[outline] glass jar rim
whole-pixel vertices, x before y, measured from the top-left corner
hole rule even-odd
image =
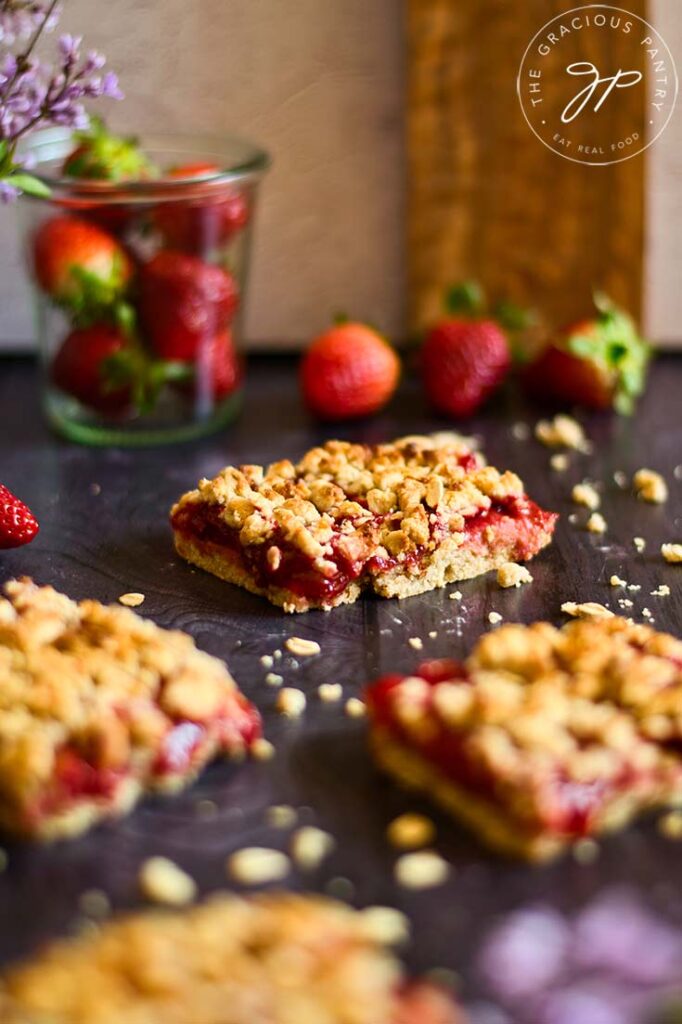
[[[74,147],[73,129],[63,127],[53,127],[36,131],[20,146],[19,155],[34,160],[29,172],[43,182],[54,195],[88,196],[104,203],[120,201],[123,191],[127,201],[143,201],[159,197],[160,190],[169,198],[183,194],[188,187],[200,185],[204,190],[232,183],[242,184],[258,180],[269,168],[271,161],[267,151],[245,138],[236,135],[220,136],[206,134],[140,133],[143,151],[149,154],[171,152],[190,163],[214,162],[220,166],[219,171],[187,176],[164,176],[140,180],[111,182],[92,179],[80,179],[48,172],[41,168],[41,164],[65,159]]]

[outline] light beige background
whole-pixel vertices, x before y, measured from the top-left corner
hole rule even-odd
[[[89,44],[101,48],[120,75],[128,100],[112,107],[112,124],[144,130],[239,132],[260,140],[273,154],[275,167],[265,182],[256,235],[247,331],[253,346],[304,343],[338,309],[371,320],[393,334],[401,332],[404,306],[403,213],[404,196],[402,0],[65,0],[64,28],[85,35]],[[682,217],[682,143],[680,105],[674,121],[649,154],[650,165],[647,319],[654,337],[682,339]],[[30,344],[33,330],[19,261],[13,213],[0,208],[0,347]],[[654,0],[654,20],[682,64],[682,0]],[[586,185],[598,169],[585,168]]]

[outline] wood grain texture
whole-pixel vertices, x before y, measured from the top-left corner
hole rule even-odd
[[[342,704],[324,704],[316,694],[320,682],[340,682],[346,697],[360,693],[365,681],[389,670],[408,671],[425,657],[462,656],[489,626],[488,612],[499,611],[506,621],[561,620],[561,601],[595,600],[616,605],[608,580],[613,572],[643,588],[630,594],[636,619],[648,605],[659,627],[679,634],[682,617],[682,568],[663,564],[657,552],[661,541],[679,538],[682,482],[672,476],[682,448],[679,394],[682,387],[682,359],[668,358],[654,368],[652,383],[636,420],[596,416],[584,420],[596,448],[592,457],[571,455],[571,469],[562,475],[549,472],[549,452],[533,440],[519,441],[509,428],[516,421],[534,422],[536,413],[503,394],[488,411],[464,425],[480,437],[492,463],[519,471],[537,501],[562,513],[555,543],[532,563],[533,583],[518,590],[500,590],[493,575],[459,584],[461,604],[440,590],[401,602],[369,598],[331,612],[289,617],[256,597],[186,565],[174,554],[167,516],[171,503],[202,476],[212,476],[228,462],[260,462],[301,453],[331,433],[308,419],[297,396],[294,361],[259,360],[250,370],[246,414],[228,431],[204,442],[154,450],[90,450],[58,441],[44,428],[37,405],[37,375],[29,362],[4,362],[0,376],[0,479],[30,503],[41,522],[41,533],[30,547],[0,553],[0,584],[12,575],[29,574],[74,596],[111,601],[129,590],[147,594],[139,612],[164,626],[188,630],[202,648],[226,660],[246,694],[257,703],[278,753],[273,762],[213,766],[188,794],[145,802],[128,818],[77,841],[42,850],[8,845],[9,867],[0,877],[0,962],[28,952],[48,937],[71,929],[79,919],[78,896],[89,887],[104,888],[116,909],[140,904],[136,875],[143,859],[153,853],[168,856],[193,873],[202,892],[227,886],[224,859],[242,845],[288,846],[289,834],[265,825],[264,810],[274,802],[303,807],[300,820],[332,830],[339,841],[334,855],[312,874],[294,872],[286,886],[323,892],[339,876],[350,880],[356,904],[390,903],[410,913],[414,938],[403,954],[415,970],[445,965],[461,973],[468,994],[482,990],[470,962],[498,914],[532,902],[572,909],[613,885],[627,885],[682,924],[679,896],[679,845],[660,836],[652,819],[606,841],[596,862],[582,866],[568,857],[540,869],[503,861],[486,853],[466,831],[422,801],[403,794],[374,769],[366,748],[364,723],[346,718]],[[401,890],[392,876],[395,853],[384,838],[387,822],[409,808],[431,813],[438,826],[437,847],[455,866],[446,887],[417,894]],[[452,426],[426,410],[417,383],[407,380],[389,409],[375,419],[331,429],[344,439],[373,442]],[[306,691],[309,707],[301,720],[288,722],[275,712],[276,691],[266,683],[260,656],[280,648],[291,635],[318,640],[322,653],[295,666],[287,652],[279,664],[286,683]],[[586,476],[603,483],[603,512],[610,529],[600,538],[569,524],[571,486]],[[663,471],[671,485],[667,506],[647,506],[613,484],[614,469],[632,472],[646,464]],[[218,807],[213,818],[197,815],[197,800],[212,799]],[[648,540],[645,554],[635,556],[631,538],[637,534]],[[669,598],[652,597],[650,592],[665,581],[673,591]],[[423,637],[424,651],[414,652],[407,638]]]
[[[639,316],[642,282],[645,159],[639,157],[604,168],[568,162],[541,144],[525,122],[516,93],[516,78],[521,58],[532,37],[547,20],[575,5],[562,0],[529,0],[522,4],[496,0],[408,0],[408,268],[411,330],[420,331],[441,312],[444,287],[463,278],[477,277],[495,294],[540,306],[551,322],[566,322],[591,308],[591,289],[599,286]],[[628,123],[644,124],[642,90],[630,90],[632,95],[616,107]],[[628,6],[633,13],[646,16],[644,0],[634,0]]]

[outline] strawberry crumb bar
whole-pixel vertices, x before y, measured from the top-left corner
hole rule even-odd
[[[199,488],[184,495],[172,509],[171,518],[177,552],[190,562],[271,601],[291,613],[355,602],[364,588],[386,597],[406,597],[489,571],[509,562],[530,559],[550,542],[557,516],[541,509],[525,495],[521,480],[514,474],[483,465],[483,459],[455,435],[429,437],[415,436],[376,446],[333,441],[309,451],[297,465],[284,460],[265,468],[253,465],[226,468],[213,479],[200,481]]]
[[[0,826],[11,834],[44,840],[81,834],[99,820],[128,812],[145,790],[173,791],[187,784],[216,755],[241,755],[260,734],[260,716],[240,692],[222,662],[196,649],[193,640],[183,633],[164,630],[121,607],[106,607],[92,599],[76,603],[49,587],[38,587],[26,578],[8,583],[0,600]]]
[[[466,662],[428,661],[411,677],[388,676],[371,685],[366,696],[371,723],[371,743],[378,762],[405,785],[427,792],[497,849],[531,859],[547,859],[579,839],[622,827],[646,808],[671,805],[682,800],[682,641],[616,617],[570,623],[560,630],[547,623],[503,626],[481,638]]]
[[[54,943],[32,961],[9,969],[0,980],[0,1018],[4,1024],[168,1024],[322,1024],[464,1024],[453,1003],[443,992],[428,984],[405,985],[398,964],[387,949],[378,907],[360,912],[323,898],[274,893],[247,900],[222,894],[183,912],[143,912],[104,924],[97,933]]]

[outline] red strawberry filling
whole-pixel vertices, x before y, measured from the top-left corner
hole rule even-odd
[[[189,775],[201,761],[208,742],[213,741],[220,750],[227,752],[242,744],[248,747],[261,733],[261,722],[259,713],[245,698],[238,696],[223,711],[204,722],[181,721],[171,724],[144,778],[152,781],[173,775]],[[81,802],[98,801],[114,801],[121,785],[128,779],[140,777],[131,761],[115,767],[98,764],[96,757],[89,752],[68,744],[57,751],[53,774],[49,787],[27,812],[27,817],[33,821],[64,812]]]
[[[466,730],[459,734],[445,727],[432,706],[430,692],[422,708],[423,721],[429,725],[422,730],[407,732],[396,715],[392,692],[406,677],[398,675],[389,675],[379,680],[367,690],[366,699],[375,725],[389,734],[395,742],[414,751],[452,782],[501,812],[503,817],[517,820],[518,827],[529,835],[548,833],[575,838],[591,834],[602,810],[614,796],[626,791],[643,779],[643,773],[625,764],[620,773],[608,781],[600,780],[578,782],[568,777],[560,762],[548,772],[543,780],[528,791],[510,795],[503,777],[494,773],[468,749]],[[433,686],[448,679],[468,686],[465,666],[444,660],[422,664],[415,674]],[[514,806],[515,802],[518,797],[518,811]]]
[[[330,552],[325,554],[325,562],[334,564],[335,571],[326,576],[315,565],[315,560],[288,542],[279,527],[274,527],[267,544],[242,545],[239,529],[228,526],[223,520],[221,506],[199,503],[178,507],[172,518],[173,528],[196,543],[220,548],[221,554],[239,561],[260,588],[274,587],[284,589],[310,601],[321,601],[335,598],[362,575],[377,575],[399,567],[408,569],[423,562],[432,550],[431,544],[418,545],[398,558],[385,551],[350,560],[345,553],[344,535],[339,528],[330,542]],[[480,553],[499,547],[513,548],[513,557],[523,559],[531,557],[542,547],[543,539],[554,527],[557,515],[542,510],[527,496],[506,498],[468,517],[465,522],[466,546]],[[439,543],[451,532],[448,523],[442,517],[434,517],[435,521],[430,524],[431,540]],[[361,528],[364,537],[375,533],[387,517],[376,514],[372,520],[364,522]],[[268,550],[273,546],[279,549],[280,557],[275,567],[268,558]],[[475,456],[465,456],[466,469],[476,465]],[[490,537],[485,530],[493,531]]]

